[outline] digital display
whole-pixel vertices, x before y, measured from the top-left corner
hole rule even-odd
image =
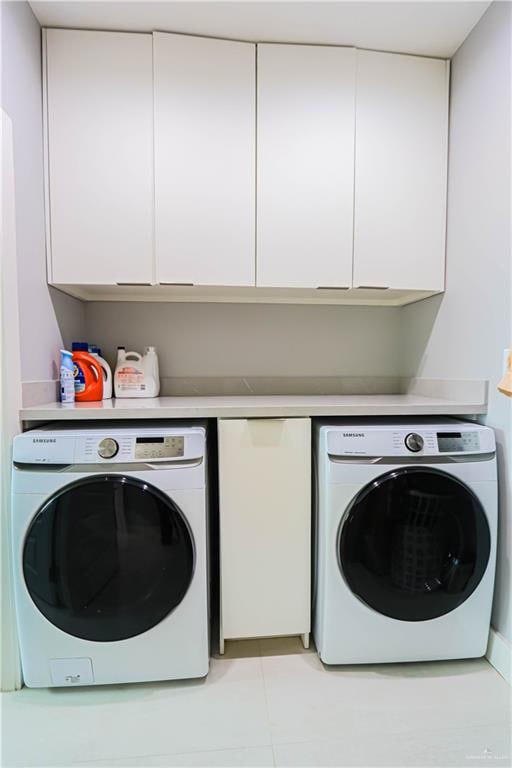
[[[438,449],[440,453],[450,453],[475,452],[480,449],[478,432],[472,432],[466,431],[464,432],[449,432],[437,433],[437,437]]]
[[[463,450],[462,438],[461,433],[446,433],[437,433],[438,447],[440,453],[458,452]]]
[[[163,437],[144,437],[136,438],[135,453],[135,458],[146,460],[179,458],[184,456],[185,440],[183,436],[173,436]]]

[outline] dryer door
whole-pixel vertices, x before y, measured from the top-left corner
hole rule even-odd
[[[392,618],[408,621],[423,621],[441,616],[455,609],[469,597],[482,579],[490,556],[490,532],[485,513],[478,499],[470,489],[454,477],[435,469],[408,467],[394,470],[374,480],[354,498],[340,525],[337,544],[339,565],[343,576],[354,594],[374,610]]]
[[[28,530],[23,549],[23,569],[26,586],[36,606],[51,623],[68,634],[91,641],[116,641],[132,637],[151,629],[166,617],[183,599],[191,582],[194,569],[194,544],[190,529],[181,511],[170,498],[148,483],[131,477],[100,475],[78,481],[62,489],[39,510]]]

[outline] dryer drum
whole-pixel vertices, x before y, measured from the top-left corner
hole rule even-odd
[[[374,610],[389,617],[407,621],[425,621],[448,613],[463,603],[477,587],[486,569],[490,553],[490,531],[484,511],[476,495],[459,480],[439,470],[421,467],[407,467],[389,472],[373,481],[355,497],[341,523],[338,535],[338,560],[341,571],[352,592]]]
[[[454,497],[436,495],[413,489],[407,492],[404,499],[407,509],[405,521],[395,527],[391,561],[391,571],[392,581],[397,587],[414,592],[434,591],[442,587],[442,580],[442,508],[454,502]]]
[[[194,544],[189,526],[177,505],[158,489],[133,477],[114,475],[100,475],[85,478],[61,489],[39,510],[28,529],[23,548],[23,572],[26,585],[32,599],[43,615],[53,624],[66,633],[83,639],[102,642],[123,640],[140,634],[157,625],[182,601],[192,580],[194,569]]]

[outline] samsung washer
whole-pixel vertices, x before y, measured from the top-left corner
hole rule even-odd
[[[497,525],[497,477],[494,433],[489,427],[450,419],[382,420],[374,419],[317,424],[315,435],[315,571],[313,631],[318,653],[326,664],[397,662],[478,657],[485,653],[488,640],[495,569]]]
[[[24,433],[14,439],[12,526],[15,597],[24,682],[31,687],[70,686],[205,677],[209,668],[206,427],[162,424],[154,425],[52,426]]]

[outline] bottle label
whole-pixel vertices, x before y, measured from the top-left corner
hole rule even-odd
[[[74,375],[72,371],[66,368],[62,367],[61,370],[61,402],[65,403],[74,402],[75,397],[74,380]]]
[[[144,391],[146,387],[143,373],[137,369],[131,366],[126,366],[116,371],[116,385],[119,391]]]
[[[74,387],[75,393],[80,393],[85,391],[85,377],[83,372],[80,366],[76,363],[73,364]]]

